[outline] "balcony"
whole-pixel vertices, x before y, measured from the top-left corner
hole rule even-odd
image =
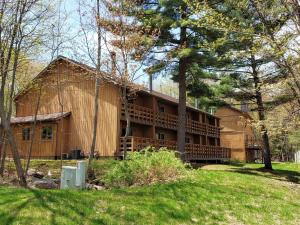
[[[252,149],[258,149],[258,150],[262,148],[263,144],[262,141],[256,138],[246,138],[245,143],[245,148]]]
[[[153,109],[133,104],[128,104],[128,109],[131,121],[133,122],[140,123],[148,125],[154,125],[163,128],[176,130],[178,123],[178,116],[172,114],[166,113],[156,112],[155,113]],[[186,131],[190,133],[206,135],[213,137],[220,137],[220,130],[218,127],[207,124],[204,124],[199,121],[187,119],[186,124]],[[121,116],[125,121],[125,112],[124,105],[122,105]]]
[[[194,160],[225,160],[230,159],[231,155],[231,149],[218,146],[209,146],[197,144],[186,144],[185,155],[185,159],[189,161]],[[158,140],[149,138],[137,137],[131,137],[133,136],[127,138],[127,151],[137,151],[141,150],[146,147],[151,146],[157,149],[162,148],[160,147],[165,147],[171,150],[176,150],[177,148],[176,141],[168,140]],[[120,151],[124,151],[124,139],[120,137]]]

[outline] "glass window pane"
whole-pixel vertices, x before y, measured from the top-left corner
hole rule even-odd
[[[52,139],[52,127],[43,127],[42,130],[41,135],[41,139],[44,140],[48,140]]]

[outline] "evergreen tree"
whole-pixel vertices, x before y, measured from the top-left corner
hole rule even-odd
[[[152,50],[148,55],[148,68],[147,72],[152,75],[160,73],[164,73],[171,74],[173,79],[179,84],[178,128],[177,131],[177,146],[183,160],[185,147],[186,117],[186,101],[187,87],[196,96],[210,93],[209,85],[203,82],[204,77],[206,79],[212,76],[210,69],[214,67],[220,67],[227,61],[219,58],[228,50],[222,46],[217,46],[218,41],[223,38],[223,32],[219,30],[208,27],[199,26],[198,22],[201,16],[201,12],[199,13],[192,10],[193,6],[188,3],[191,1],[179,0],[146,0],[144,1],[137,1],[138,9],[133,9],[131,13],[141,22],[143,26],[149,30],[155,30],[159,31],[152,48]],[[216,43],[215,48],[211,48],[212,43]]]
[[[225,97],[230,97],[240,101],[252,102],[256,104],[255,110],[258,112],[259,127],[264,145],[264,158],[265,168],[272,169],[268,131],[265,123],[267,106],[264,98],[269,90],[270,85],[278,82],[285,77],[280,67],[277,66],[276,61],[284,53],[280,52],[274,53],[271,45],[269,45],[264,35],[266,29],[273,32],[274,36],[281,31],[287,19],[287,15],[278,6],[277,1],[265,1],[265,7],[269,9],[269,15],[266,21],[262,21],[260,16],[257,12],[255,6],[252,1],[240,1],[239,4],[231,0],[224,1],[222,10],[218,10],[219,16],[227,17],[227,22],[230,21],[228,25],[221,28],[231,34],[226,37],[229,37],[232,43],[233,48],[230,53],[232,61],[232,64],[224,69],[225,72],[221,78],[220,88],[221,93],[225,94]],[[284,96],[279,96],[279,98],[269,102],[273,105],[282,104],[284,99],[286,101],[290,99],[280,98]]]

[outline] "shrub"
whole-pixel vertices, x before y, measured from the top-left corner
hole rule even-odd
[[[175,152],[162,148],[158,151],[154,151],[152,148],[147,148],[142,151],[138,152],[129,153],[127,159],[122,161],[115,165],[113,169],[109,170],[104,177],[104,181],[106,186],[113,187],[130,186],[134,185],[138,186],[156,183],[162,183],[170,181],[175,180],[185,175],[186,171],[185,165],[175,156]]]

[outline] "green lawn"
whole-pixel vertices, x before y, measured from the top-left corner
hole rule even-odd
[[[274,164],[275,172],[269,173],[261,170],[262,165],[248,164],[236,164],[234,165],[212,165],[204,166],[200,169],[191,171],[189,177],[183,180],[168,184],[99,191],[90,191],[28,190],[4,187],[0,188],[0,224],[80,224],[213,224],[274,224],[293,225],[300,224],[300,166],[295,164]]]

